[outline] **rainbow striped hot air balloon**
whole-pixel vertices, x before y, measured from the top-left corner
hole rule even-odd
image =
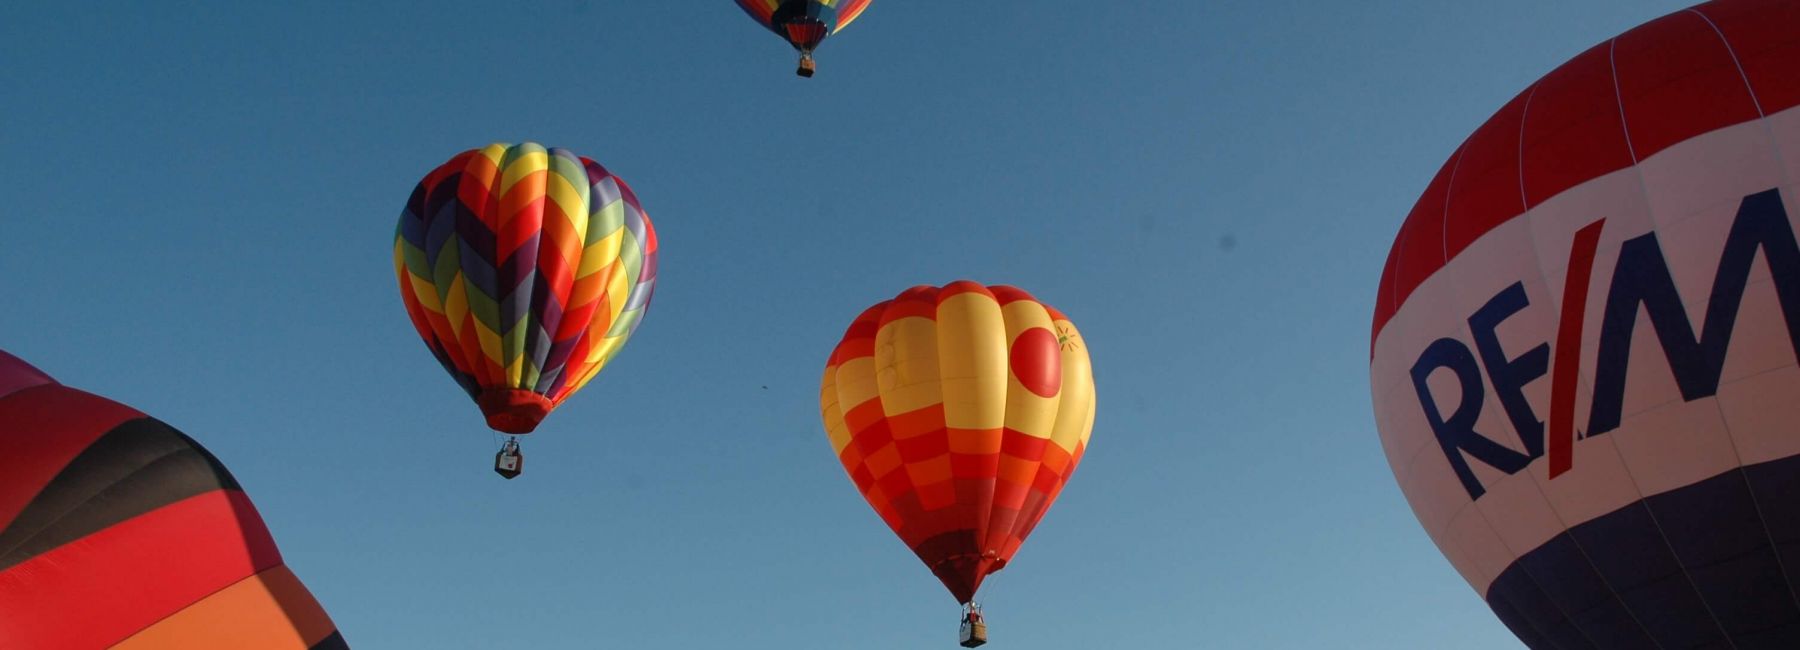
[[[627,184],[594,161],[566,150],[525,143],[517,145],[498,144],[463,152],[431,172],[415,188],[400,217],[394,245],[395,267],[404,306],[422,340],[455,381],[476,401],[491,429],[510,434],[530,433],[549,412],[590,381],[622,348],[646,312],[655,285],[657,242],[652,224]]]
[[[171,427],[123,404],[63,385],[10,354],[0,350],[0,648],[78,650],[107,647],[119,650],[346,650],[348,646],[327,614],[284,562],[268,529],[235,478],[203,446]]]
[[[803,77],[812,77],[816,68],[811,54],[825,39],[846,27],[867,9],[871,0],[736,0],[738,5],[755,20],[785,40],[801,53],[797,74]]]

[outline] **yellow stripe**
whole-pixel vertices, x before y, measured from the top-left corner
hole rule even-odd
[[[532,143],[525,143],[514,148],[515,156],[502,171],[501,183],[495,196],[504,196],[510,189],[530,175],[548,171],[548,153],[539,145]]]
[[[504,358],[501,347],[501,337],[495,332],[479,321],[473,321],[478,341],[484,355],[496,365],[500,365],[504,362]]]
[[[835,386],[841,412],[847,412],[868,401],[877,397],[879,393],[876,381],[875,361],[872,357],[862,356],[841,361],[836,371]],[[850,434],[845,423],[846,435]]]
[[[1006,427],[1034,437],[1047,438],[1051,437],[1059,406],[1060,394],[1046,398],[1033,393],[1022,384],[1009,368],[1007,372]],[[1020,334],[1032,329],[1042,329],[1053,332],[1051,320],[1047,312],[1041,304],[1027,300],[1020,300],[1008,304],[1003,309],[1009,350]]]
[[[1005,423],[1005,416],[1008,369],[1005,325],[999,305],[989,296],[978,293],[961,293],[943,301],[937,309],[939,344],[946,424],[951,428],[970,429],[997,429]]]
[[[603,338],[621,313],[628,298],[629,286],[623,265],[619,263],[609,275],[607,288],[605,292],[608,298],[607,303],[608,317],[603,328],[598,317],[594,321],[594,329],[590,330],[589,336],[601,343],[591,348],[588,363],[598,363],[616,348],[623,343],[624,337],[609,337]],[[597,366],[593,372],[599,371]]]
[[[421,306],[428,311],[440,314],[444,313],[444,307],[438,296],[435,286],[425,279],[407,272],[410,287]]]
[[[1073,324],[1065,320],[1057,320],[1052,331],[1066,338],[1067,342],[1061,352],[1062,404],[1057,413],[1051,436],[1052,443],[1073,454],[1078,442],[1084,443],[1091,434],[1096,396],[1090,360],[1085,342]]]
[[[481,150],[479,154],[487,159],[492,166],[497,167],[504,158],[505,153],[511,146],[504,143],[492,143]]]
[[[835,379],[839,368],[828,365],[821,382],[821,413],[834,454],[841,454],[844,448],[850,443],[851,437],[843,417],[842,408],[838,399],[838,390]]]
[[[590,382],[607,364],[612,354],[625,344],[627,337],[623,336],[607,337],[606,333],[614,326],[623,310],[625,301],[629,298],[628,291],[630,287],[622,264],[615,262],[613,269],[608,275],[608,285],[604,292],[608,317],[603,321],[596,315],[585,335],[590,341],[594,341],[585,360],[587,366],[565,394],[565,398]]]
[[[406,267],[404,260],[404,244],[397,239],[394,259],[399,289],[404,292],[410,291],[422,308],[435,313],[442,314],[442,307],[438,299],[435,288],[429,281],[414,274]]]
[[[576,243],[584,241],[588,222],[588,187],[575,187],[568,179],[560,175],[552,174],[548,182],[546,190],[547,196],[558,208],[573,228]]]
[[[1082,428],[1082,433],[1080,438],[1080,442],[1083,447],[1087,445],[1091,437],[1097,409],[1097,400],[1096,393],[1090,392],[1088,402],[1086,406],[1086,419],[1085,424]]]
[[[624,231],[622,228],[612,234],[601,239],[584,249],[580,265],[577,270],[576,277],[581,278],[586,277],[615,264],[617,262]]]
[[[875,344],[877,387],[880,392],[884,414],[893,416],[938,404],[943,401],[936,322],[924,317],[906,317],[888,323],[877,332]]]
[[[502,343],[514,356],[513,361],[504,365],[506,385],[511,387],[526,388],[523,381],[525,352],[523,336],[528,336],[528,332],[524,328],[531,317],[528,313],[515,322],[507,326],[507,330],[513,333],[508,337],[498,337]]]
[[[454,277],[446,295],[443,312],[448,320],[453,332],[459,340],[455,342],[446,342],[446,345],[455,344],[460,345],[460,340],[463,334],[462,325],[469,312],[468,301],[463,277],[459,271]]]

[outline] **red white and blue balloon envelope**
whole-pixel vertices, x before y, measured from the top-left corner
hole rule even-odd
[[[285,564],[260,516],[233,476],[204,447],[168,425],[119,403],[63,385],[4,351],[0,351],[0,648],[27,650],[245,650],[344,650],[348,648],[329,616]]]
[[[1587,50],[1523,90],[1466,139],[1429,184],[1397,235],[1379,286],[1373,326],[1371,384],[1381,441],[1398,483],[1432,540],[1510,629],[1531,648],[1800,648],[1800,277],[1800,1],[1735,0],[1707,3],[1657,19]]]

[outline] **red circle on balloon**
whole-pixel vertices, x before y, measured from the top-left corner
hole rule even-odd
[[[1056,336],[1047,329],[1039,327],[1025,330],[1014,341],[1010,351],[1010,366],[1013,374],[1025,388],[1042,397],[1052,397],[1058,394],[1061,384],[1060,352]]]

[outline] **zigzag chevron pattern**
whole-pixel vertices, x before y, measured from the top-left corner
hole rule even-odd
[[[428,348],[455,380],[481,406],[496,429],[507,430],[495,420],[502,399],[542,402],[537,413],[521,425],[528,432],[542,416],[586,384],[617,354],[643,317],[655,287],[657,242],[654,227],[627,184],[594,161],[567,150],[532,144],[497,144],[461,153],[428,174],[415,188],[399,219],[394,245],[395,270],[406,311]]]
[[[810,51],[828,36],[836,33],[849,25],[866,10],[871,0],[736,0],[738,5],[757,22],[789,42],[798,49]]]

